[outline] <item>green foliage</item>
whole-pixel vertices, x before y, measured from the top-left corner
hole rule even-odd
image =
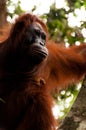
[[[85,7],[86,5],[86,0],[67,0],[69,5],[70,9],[74,10],[75,8],[79,8],[84,5]]]
[[[61,90],[59,94],[59,95],[55,93],[54,92],[53,96],[55,100],[56,105],[55,103],[55,105],[59,106],[57,107],[59,112],[56,114],[58,118],[62,120],[64,117],[65,119],[65,117],[71,108],[79,92],[82,85],[82,83],[81,81],[78,85],[77,83],[77,87],[76,85],[69,86],[67,90]]]
[[[86,7],[86,2],[77,0],[78,1],[73,0],[69,1],[71,0],[66,1],[68,2],[67,5],[69,9],[67,10],[64,8],[59,8],[61,9],[56,8],[55,2],[50,8],[50,12],[47,14],[46,15],[47,21],[47,25],[49,30],[50,36],[54,41],[59,42],[65,42],[65,41],[69,43],[71,45],[75,43],[76,41],[83,42],[84,42],[84,38],[81,32],[82,29],[86,27],[86,23],[85,21],[81,21],[81,26],[79,27],[77,26],[73,27],[69,26],[68,21],[68,17],[71,12],[76,18],[77,19],[75,12],[75,10],[81,8],[82,6]],[[76,35],[71,35],[74,33]]]
[[[63,43],[67,42],[71,45],[75,43],[76,41],[83,42],[84,42],[85,39],[82,34],[81,31],[84,28],[86,28],[86,21],[79,21],[81,22],[81,26],[79,27],[77,26],[73,27],[69,26],[68,21],[68,17],[71,12],[75,17],[77,20],[77,17],[75,13],[76,8],[77,9],[81,9],[81,7],[85,7],[86,10],[86,0],[66,0],[66,2],[68,9],[64,8],[59,8],[61,9],[56,8],[56,3],[53,3],[50,8],[50,12],[47,14],[43,14],[42,18],[47,20],[47,25],[49,30],[50,36],[53,40],[59,43],[60,42],[65,42]],[[13,7],[13,11],[11,13],[8,8],[8,14],[12,19],[15,14],[17,14],[18,15],[24,12],[24,10],[22,10],[20,5],[21,1],[22,0],[17,0],[19,1],[15,4],[12,0],[7,0],[7,7],[10,8],[8,7]],[[34,12],[37,8],[36,4],[32,9],[31,11]],[[75,35],[72,35],[73,34]]]
[[[11,13],[8,8],[8,14],[12,19],[15,14],[20,15],[20,14],[26,12],[23,10],[22,9],[20,5],[21,1],[19,0],[17,1],[19,2],[15,3],[11,0],[8,0],[7,3],[7,8],[12,7],[14,7],[12,8],[14,9]]]
[[[64,39],[65,34],[65,30],[67,27],[67,20],[66,15],[65,17],[66,11],[63,9],[57,9],[55,8],[55,4],[53,4],[50,9],[49,15],[48,13],[47,16],[47,23],[50,35],[50,37],[54,40],[59,42],[63,37]]]

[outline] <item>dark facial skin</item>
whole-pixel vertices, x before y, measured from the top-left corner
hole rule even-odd
[[[38,64],[44,60],[47,56],[48,55],[48,51],[46,47],[46,34],[42,28],[40,24],[36,23],[33,23],[32,26],[29,27],[27,34],[28,36],[27,35],[28,41],[27,39],[25,43],[27,46],[27,43],[29,47],[27,48],[29,48],[28,51],[29,55],[31,58],[31,62],[37,64]]]

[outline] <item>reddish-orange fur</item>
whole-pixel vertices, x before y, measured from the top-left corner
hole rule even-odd
[[[86,71],[86,57],[85,59],[86,51],[86,45],[84,44],[76,47],[76,46],[68,48],[62,47],[48,41],[48,37],[47,36],[46,46],[49,52],[49,54],[46,59],[37,66],[37,65],[28,72],[25,71],[20,68],[24,68],[26,62],[24,58],[23,60],[24,55],[17,55],[20,50],[19,46],[23,46],[22,43],[24,39],[25,33],[25,29],[31,26],[32,22],[36,22],[40,24],[43,28],[47,35],[47,29],[45,24],[39,19],[35,16],[30,14],[26,14],[18,18],[11,31],[10,35],[6,41],[0,45],[0,96],[3,100],[0,101],[0,128],[4,128],[7,130],[55,130],[55,121],[52,112],[52,98],[50,94],[52,90],[59,89],[64,87],[71,83],[75,83],[77,82],[85,75]],[[31,57],[28,57],[28,61],[29,59]]]

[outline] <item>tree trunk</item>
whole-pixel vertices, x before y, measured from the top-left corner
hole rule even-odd
[[[7,14],[6,1],[8,0],[0,0],[0,28],[1,28],[7,23],[6,16],[7,18]]]
[[[78,96],[73,106],[72,107],[71,111],[69,113],[62,123],[58,130],[86,130],[86,77],[83,83],[82,87]]]

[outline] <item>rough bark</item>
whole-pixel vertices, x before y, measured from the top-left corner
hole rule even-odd
[[[86,130],[86,77],[83,83],[82,87],[78,96],[73,106],[72,107],[71,111],[69,113],[62,123],[58,130]]]

